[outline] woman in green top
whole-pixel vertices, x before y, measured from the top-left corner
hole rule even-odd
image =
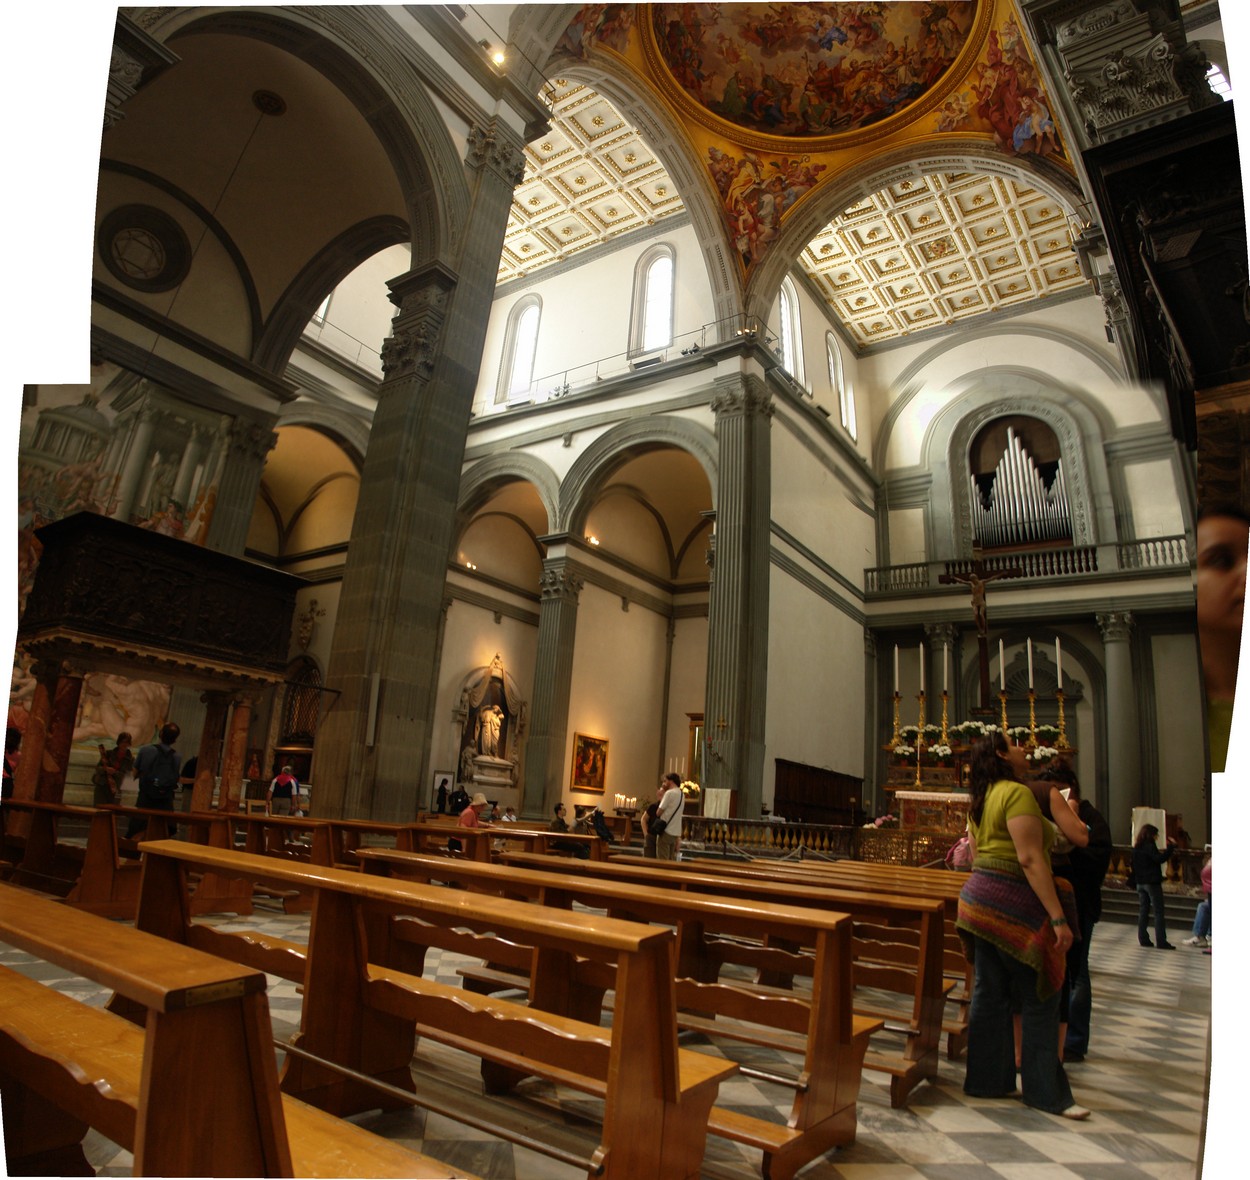
[[[1017,1010],[1022,1017],[1021,1094],[1025,1104],[1069,1118],[1085,1119],[1090,1111],[1075,1104],[1058,1051],[1060,989],[1064,978],[1065,955],[1078,931],[1071,885],[1054,879],[1048,854],[1054,835],[1029,787],[1022,780],[1027,767],[1026,751],[996,730],[977,742],[971,755],[969,831],[974,849],[973,870],[960,895],[957,924],[976,973],[969,1020],[965,1093],[989,1098],[1014,1096],[1016,1071],[1012,1015]]]

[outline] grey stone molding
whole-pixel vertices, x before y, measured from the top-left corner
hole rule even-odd
[[[524,178],[525,158],[521,145],[496,118],[486,124],[474,123],[470,129],[465,163],[473,169],[490,168],[513,189]]]
[[[459,500],[460,532],[469,524],[472,514],[496,491],[509,482],[525,482],[533,487],[541,502],[546,516],[547,532],[554,530],[559,511],[560,479],[547,463],[533,455],[517,451],[495,453],[468,466],[461,479]]]
[[[1127,642],[1130,638],[1134,624],[1133,613],[1126,611],[1108,611],[1097,613],[1095,617],[1101,634],[1105,643]]]

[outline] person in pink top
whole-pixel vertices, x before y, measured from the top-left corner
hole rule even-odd
[[[490,805],[488,801],[482,792],[478,792],[472,798],[469,804],[461,810],[457,822],[459,827],[471,828],[488,827],[490,823],[482,821],[481,815]],[[462,842],[453,837],[448,840],[449,851],[458,852],[462,850]]]
[[[1192,929],[1192,936],[1184,940],[1182,945],[1198,947],[1206,947],[1210,944],[1212,924],[1212,883],[1211,856],[1208,852],[1200,876],[1202,889],[1206,896],[1198,905]]]

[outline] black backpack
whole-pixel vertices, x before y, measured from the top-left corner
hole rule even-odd
[[[448,801],[448,809],[450,814],[458,815],[470,804],[470,796],[461,786],[453,792]]]

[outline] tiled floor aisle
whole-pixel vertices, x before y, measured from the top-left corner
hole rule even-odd
[[[1097,928],[1092,953],[1096,1007],[1092,1050],[1085,1062],[1068,1067],[1076,1099],[1094,1111],[1088,1123],[1072,1123],[1025,1108],[1018,1101],[969,1099],[962,1094],[963,1063],[942,1060],[938,1083],[919,1086],[905,1110],[890,1110],[885,1076],[866,1072],[861,1092],[858,1142],[831,1154],[801,1172],[802,1180],[871,1180],[887,1178],[1063,1180],[1067,1178],[1189,1180],[1195,1175],[1203,1103],[1212,957],[1186,947],[1168,953],[1138,948],[1134,927],[1104,923]],[[409,1111],[359,1116],[356,1121],[489,1180],[574,1179],[585,1172],[471,1130],[438,1115]],[[719,1103],[783,1120],[791,1096],[777,1087],[740,1078],[721,1087]],[[705,1176],[749,1180],[759,1176],[759,1153],[709,1137]],[[107,997],[94,986],[32,961],[29,956],[0,946],[0,961],[99,1004]],[[288,1036],[298,1025],[300,1002],[293,985],[271,977],[270,1004],[277,1037]],[[466,1057],[422,1044],[417,1058],[475,1090],[475,1071]],[[88,1153],[102,1175],[128,1175],[132,1157],[92,1132]],[[301,941],[306,935],[307,918],[259,913],[244,922]],[[573,1124],[578,1110],[594,1111],[594,1103],[540,1086],[538,1092],[560,1106]],[[778,1060],[773,1050],[742,1047],[741,1060]],[[439,977],[457,984],[452,956],[444,955],[438,965]],[[182,1100],[196,1100],[193,1089]]]

